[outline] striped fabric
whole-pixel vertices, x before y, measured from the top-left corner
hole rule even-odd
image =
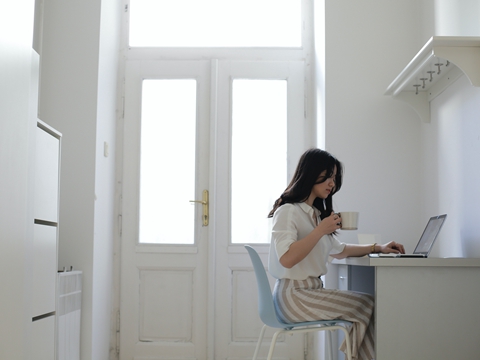
[[[356,292],[331,289],[324,289],[321,278],[310,277],[305,280],[280,279],[276,281],[273,295],[276,309],[279,316],[284,322],[296,322],[338,319],[347,320],[354,323],[349,331],[352,347],[352,357],[356,360],[369,360],[374,359],[374,334],[373,323],[374,301],[371,295]],[[339,350],[345,352],[345,340]]]

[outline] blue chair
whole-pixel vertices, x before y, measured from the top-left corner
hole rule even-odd
[[[267,326],[279,329],[273,335],[268,355],[267,360],[271,360],[277,339],[280,334],[306,333],[320,331],[333,331],[340,330],[344,332],[346,341],[347,353],[347,359],[352,360],[350,339],[346,327],[353,324],[345,320],[328,320],[294,323],[284,323],[277,318],[270,286],[266,272],[262,262],[257,252],[250,245],[245,245],[251,259],[254,269],[257,281],[259,313],[261,319],[264,324],[261,331],[254,354],[253,360],[256,360]]]

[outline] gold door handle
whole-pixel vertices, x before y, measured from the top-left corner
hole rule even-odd
[[[208,190],[203,190],[203,193],[202,200],[191,200],[188,202],[197,203],[201,203],[203,206],[203,215],[202,213],[203,226],[208,226],[209,222],[209,194]]]

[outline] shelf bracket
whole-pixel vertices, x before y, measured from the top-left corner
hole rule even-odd
[[[405,102],[413,108],[420,118],[424,123],[430,123],[430,104],[427,98],[427,92],[419,92],[417,95],[413,92],[402,92],[393,98]]]
[[[439,46],[434,48],[434,55],[446,59],[447,59],[457,66],[467,77],[472,85],[476,87],[480,87],[480,47],[473,47],[457,46],[453,47]]]

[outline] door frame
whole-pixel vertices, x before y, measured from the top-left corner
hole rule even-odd
[[[122,253],[122,239],[125,235],[123,229],[123,196],[121,187],[124,181],[123,177],[124,147],[123,140],[124,125],[125,91],[124,80],[125,64],[131,61],[169,60],[176,61],[209,59],[211,69],[211,83],[216,84],[218,63],[214,59],[225,59],[251,61],[305,61],[305,121],[312,130],[306,144],[314,146],[319,138],[323,145],[322,134],[317,133],[316,124],[315,89],[314,85],[315,79],[314,69],[316,65],[314,52],[313,29],[314,7],[313,0],[302,0],[302,13],[304,28],[301,48],[165,48],[129,48],[128,43],[128,11],[124,11],[124,27],[123,36],[121,41],[123,49],[123,61],[120,65],[120,78],[124,79],[119,85],[120,93],[119,103],[124,105],[119,110],[120,114],[117,129],[117,205],[116,213],[118,228],[115,242],[114,267],[114,311],[116,315],[112,317],[112,330],[115,335],[112,336],[112,348],[116,348],[117,359],[119,356],[121,339],[120,328],[121,319],[120,312],[120,297],[122,285],[121,273]],[[207,358],[212,360],[215,352],[214,346],[215,298],[215,288],[210,288],[207,294],[207,331],[208,335],[207,348]],[[215,262],[216,256],[216,246],[211,246],[216,236],[216,228],[215,219],[211,219],[208,240],[208,263],[211,264],[207,270],[209,278],[215,277],[216,268]],[[209,181],[211,212],[215,211],[217,195],[214,189],[217,184],[213,179],[217,158],[212,155],[210,167],[211,172]],[[216,147],[214,126],[210,130],[211,142],[210,147],[213,155]],[[217,109],[216,97],[211,95],[211,109]],[[210,115],[212,125],[217,121],[216,112],[212,111]],[[217,90],[216,86],[211,86],[211,94],[216,94]],[[265,253],[269,250],[265,247],[261,252]]]

